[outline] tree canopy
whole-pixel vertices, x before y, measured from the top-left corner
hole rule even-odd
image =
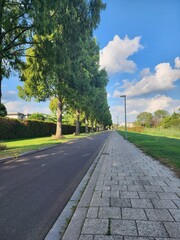
[[[26,51],[26,63],[21,72],[21,78],[24,82],[24,86],[19,88],[19,96],[27,100],[34,98],[38,101],[55,98],[57,103],[57,122],[56,137],[59,138],[62,134],[62,113],[64,104],[72,106],[71,108],[80,113],[89,111],[89,114],[93,115],[91,110],[85,111],[88,109],[88,105],[92,101],[93,91],[96,92],[101,91],[106,96],[105,87],[107,83],[107,78],[105,70],[99,70],[99,48],[93,39],[92,36],[93,29],[96,28],[100,20],[100,11],[105,7],[101,0],[95,0],[87,1],[83,0],[67,1],[68,0],[59,2],[60,5],[55,16],[52,21],[53,23],[54,29],[51,33],[42,35],[38,34],[34,35],[33,40],[38,43],[33,45],[31,48]],[[101,99],[106,103],[106,110],[109,111],[106,97]],[[102,122],[99,117],[99,124],[106,121]],[[92,97],[88,97],[90,93]]]

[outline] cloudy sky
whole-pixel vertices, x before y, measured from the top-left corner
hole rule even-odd
[[[180,8],[180,0],[104,0],[107,5],[106,9],[101,15],[101,22],[98,28],[94,33],[100,46],[100,62],[101,68],[106,68],[109,76],[109,83],[107,87],[108,96],[108,100],[113,120],[117,124],[117,118],[120,124],[124,121],[124,111],[123,100],[120,95],[127,94],[127,116],[128,122],[134,121],[138,113],[145,111],[152,112],[152,113],[158,109],[165,109],[171,113],[180,107]],[[17,76],[11,76],[10,79],[3,80],[3,100],[9,112],[21,112],[25,113],[40,112],[49,113],[48,103],[36,103],[34,102],[28,103],[18,98],[16,86],[20,84]]]

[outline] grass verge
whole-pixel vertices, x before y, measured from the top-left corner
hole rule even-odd
[[[176,138],[161,136],[156,136],[143,133],[129,132],[128,133],[128,140],[133,143],[149,155],[159,160],[163,163],[175,169],[176,173],[180,176],[180,139]],[[123,137],[125,136],[125,132],[123,131],[119,131],[119,132]]]
[[[67,142],[80,138],[91,136],[98,133],[93,133],[85,134],[87,133],[83,133],[78,136],[76,136],[72,134],[66,135],[61,139],[55,140],[57,139],[53,139],[53,137],[45,137],[28,139],[12,140],[3,141],[3,144],[7,145],[5,150],[0,150],[0,158],[3,158],[11,156],[16,156],[16,158],[19,154],[33,150],[37,150],[37,149],[46,147],[58,144]]]

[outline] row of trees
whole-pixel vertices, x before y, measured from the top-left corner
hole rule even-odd
[[[93,31],[97,26],[100,20],[100,13],[105,7],[101,0],[66,0],[42,1],[38,0],[30,1],[26,0],[22,1],[9,1],[3,0],[1,4],[0,17],[1,38],[0,42],[2,55],[0,69],[0,83],[3,76],[9,76],[11,70],[15,68],[19,70],[21,80],[24,81],[24,87],[18,87],[20,97],[26,100],[36,99],[38,101],[45,101],[49,98],[57,111],[57,121],[56,138],[62,137],[62,122],[63,110],[70,108],[76,113],[76,134],[79,134],[79,123],[80,115],[83,114],[87,125],[89,119],[92,124],[100,124],[104,126],[111,125],[111,117],[107,101],[106,87],[108,80],[106,70],[99,70],[99,48],[93,36]],[[26,57],[26,62],[21,61],[24,54]],[[8,17],[12,20],[8,23]],[[12,12],[12,17],[9,13]]]
[[[160,126],[165,128],[172,127],[180,127],[180,113],[178,113],[174,112],[171,116],[167,111],[163,110],[158,110],[154,112],[154,114],[147,112],[143,112],[138,115],[135,124],[139,126],[150,127],[160,127]],[[179,110],[180,112],[180,109]]]

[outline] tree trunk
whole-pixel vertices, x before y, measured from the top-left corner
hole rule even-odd
[[[1,105],[2,97],[2,59],[0,56],[0,103]]]
[[[94,124],[93,120],[91,120],[91,132],[94,132],[93,126]]]
[[[60,98],[58,98],[57,114],[57,118],[56,133],[56,138],[58,139],[62,138],[62,99]]]
[[[85,133],[88,133],[88,118],[89,117],[85,116]]]
[[[75,134],[76,136],[80,135],[80,125],[79,121],[80,117],[80,111],[76,110],[76,129]]]

